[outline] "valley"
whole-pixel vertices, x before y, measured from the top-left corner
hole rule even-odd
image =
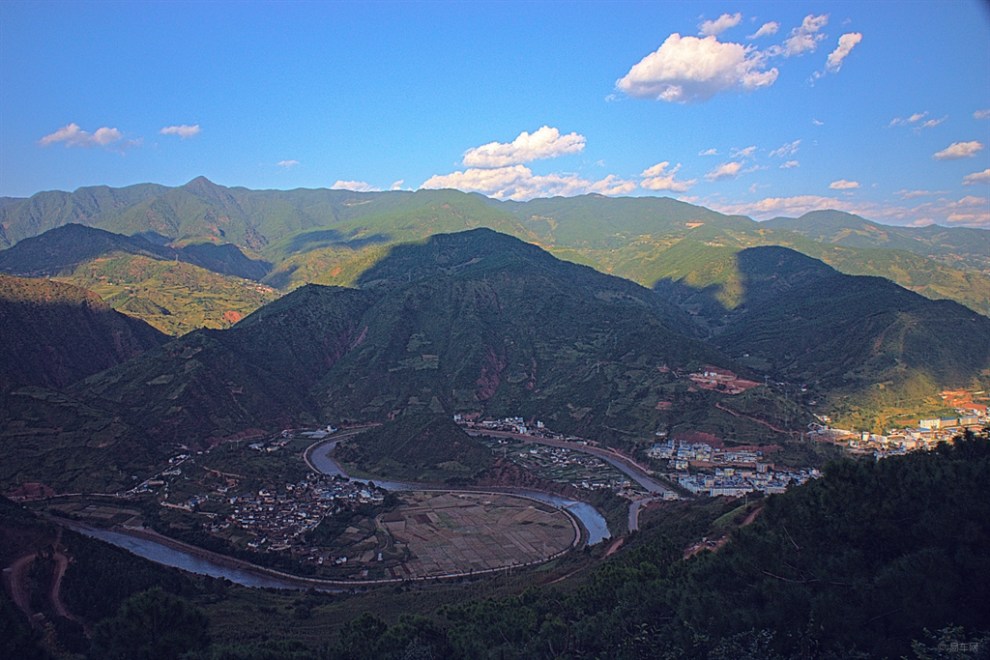
[[[228,644],[268,645],[258,624],[277,606],[295,620],[284,632],[304,655],[335,634],[364,636],[362,625],[393,633],[477,626],[478,594],[489,594],[496,621],[516,606],[545,621],[527,639],[556,635],[544,598],[560,597],[577,621],[588,621],[584,606],[653,581],[683,600],[656,606],[694,617],[682,580],[705,581],[692,566],[730,562],[756,531],[778,539],[780,509],[833,481],[851,456],[921,464],[917,452],[937,458],[982,432],[990,372],[990,318],[956,301],[928,299],[887,279],[843,273],[811,255],[824,252],[877,268],[873,225],[842,214],[812,215],[807,221],[841,228],[805,237],[801,221],[768,223],[752,236],[750,221],[667,200],[578,199],[504,203],[446,190],[397,195],[315,191],[306,203],[333,209],[333,223],[300,216],[279,230],[245,210],[262,198],[200,180],[179,189],[133,191],[213,203],[238,198],[239,222],[229,215],[223,239],[203,242],[195,217],[178,236],[138,232],[129,236],[78,224],[59,225],[0,252],[0,301],[3,369],[0,373],[0,482],[8,511],[0,532],[11,535],[18,611],[59,629],[53,643],[85,648],[94,624],[109,620],[149,574],[203,610]],[[986,267],[962,247],[952,259],[935,245],[967,238],[890,232],[895,248],[975,276]],[[112,561],[128,565],[127,577],[106,606],[86,581]],[[110,229],[136,229],[142,222],[118,209],[98,220]],[[136,554],[101,559],[103,541]],[[38,539],[59,539],[50,558]],[[770,574],[802,581],[777,565]],[[429,615],[410,624],[409,612]]]

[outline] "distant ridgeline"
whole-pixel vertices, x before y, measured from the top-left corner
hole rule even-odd
[[[360,192],[324,189],[280,191],[222,187],[200,177],[178,188],[144,184],[123,188],[89,187],[72,192],[43,192],[26,199],[0,198],[0,249],[73,222],[146,241],[138,247],[117,245],[114,252],[131,254],[138,248],[147,259],[164,256],[146,244],[177,250],[179,261],[229,276],[259,280],[281,291],[305,283],[350,285],[396,243],[426,239],[429,235],[486,227],[539,245],[560,257],[634,280],[645,286],[684,284],[692,291],[704,290],[724,305],[736,306],[742,293],[734,256],[745,247],[783,245],[820,259],[847,274],[884,276],[931,299],[950,298],[984,314],[990,313],[990,231],[939,227],[912,228],[885,226],[839,211],[815,211],[796,219],[780,218],[760,223],[741,216],[730,216],[668,198],[609,198],[598,195],[505,202],[451,190]],[[0,266],[5,273],[28,274],[21,266],[17,271]],[[65,261],[55,265],[64,273]]]

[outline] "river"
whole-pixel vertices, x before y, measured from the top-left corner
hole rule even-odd
[[[191,573],[229,580],[234,583],[247,587],[304,590],[313,589],[320,591],[338,592],[344,590],[343,587],[322,585],[317,582],[308,583],[303,579],[281,578],[277,576],[257,571],[235,567],[230,561],[214,560],[201,551],[188,551],[173,545],[168,545],[144,536],[137,536],[126,532],[102,529],[78,523],[64,522],[60,523],[79,533],[114,545],[153,562],[183,570]]]

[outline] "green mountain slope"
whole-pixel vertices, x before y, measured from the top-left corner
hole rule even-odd
[[[262,279],[269,271],[269,263],[250,259],[234,245],[195,244],[176,248],[153,243],[140,236],[126,236],[77,224],[68,224],[48,231],[37,237],[25,239],[13,247],[0,252],[0,271],[23,276],[50,276],[92,290],[118,310],[141,319],[166,333],[176,335],[203,327],[226,328],[278,295],[272,288],[243,278]]]
[[[197,443],[257,428],[276,430],[287,425],[332,420],[380,421],[410,413],[472,411],[494,416],[517,415],[540,418],[559,430],[602,434],[605,439],[631,433],[650,437],[658,426],[716,429],[713,425],[725,417],[725,437],[751,441],[768,438],[768,429],[715,408],[722,394],[693,391],[688,380],[676,375],[709,364],[732,366],[720,353],[680,331],[694,327],[682,313],[639,285],[558,260],[535,247],[487,230],[473,230],[400,247],[361,277],[361,290],[307,285],[260,309],[227,331],[196,331],[136,360],[93,377],[71,390],[75,397],[120,410],[121,418],[161,442]],[[660,399],[680,404],[658,407]]]
[[[878,248],[895,250],[950,260],[962,265],[986,271],[990,264],[990,232],[969,228],[947,228],[934,225],[922,228],[900,227],[877,224],[859,216],[838,211],[814,211],[797,218],[777,218],[764,222],[763,226],[795,232],[820,243],[868,249]]]
[[[165,342],[166,336],[142,322],[114,311],[96,295],[78,287],[56,282],[0,275],[0,390],[20,385],[64,387],[85,377],[123,362]]]
[[[747,249],[737,254],[738,269],[742,273],[743,304],[710,322],[723,325],[714,342],[732,355],[747,355],[765,362],[774,376],[812,385],[831,400],[834,412],[847,417],[924,398],[942,387],[971,386],[990,369],[990,320],[952,301],[931,301],[881,278],[844,275],[817,261],[787,248],[764,247]]]

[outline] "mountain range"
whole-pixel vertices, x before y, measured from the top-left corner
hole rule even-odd
[[[736,306],[740,301],[740,275],[733,262],[734,255],[747,247],[774,245],[789,247],[821,260],[847,274],[882,276],[932,299],[951,298],[985,315],[990,313],[990,233],[979,229],[890,227],[839,211],[813,212],[799,218],[758,222],[666,198],[610,198],[597,195],[504,202],[450,190],[359,192],[339,190],[253,190],[223,187],[200,177],[178,188],[144,184],[124,188],[90,187],[71,192],[43,192],[26,199],[0,198],[0,246],[14,247],[53,228],[76,223],[131,237],[136,235],[181,251],[180,259],[221,274],[253,278],[283,292],[307,283],[351,285],[394,244],[424,239],[433,234],[486,227],[543,247],[557,256],[650,286],[672,281],[698,289],[713,287],[723,305]],[[95,256],[64,258],[49,265],[66,274]],[[197,259],[189,248],[206,251],[205,245],[226,246],[223,259],[217,252]],[[29,273],[13,261],[0,269],[19,276]],[[115,248],[110,253],[137,259],[125,249]],[[179,333],[199,326],[192,322],[176,326]],[[117,272],[127,272],[125,260],[114,265]],[[214,288],[204,281],[198,291]],[[213,319],[213,327],[225,327],[221,321]],[[141,278],[126,278],[131,286]]]
[[[736,373],[755,385],[767,375],[809,388],[828,408],[866,417],[878,393],[903,398],[919,388],[928,396],[936,387],[970,385],[990,366],[990,320],[954,302],[928,300],[881,278],[843,275],[821,262],[784,247],[747,248],[736,256],[742,284],[740,304],[729,308],[716,299],[698,305],[555,257],[538,247],[488,229],[475,229],[393,247],[349,288],[307,284],[264,306],[226,330],[199,329],[162,345],[160,335],[142,324],[151,339],[144,352],[115,359],[102,370],[81,371],[68,382],[35,382],[57,388],[6,391],[0,433],[7,445],[3,481],[56,477],[64,488],[95,480],[120,487],[140,466],[182,446],[192,447],[296,425],[380,421],[415,413],[476,413],[490,417],[516,415],[543,420],[551,428],[630,447],[660,431],[671,434],[702,431],[736,443],[787,442],[813,419],[804,401],[785,389],[755,386],[735,394],[696,387],[689,375],[715,368]],[[50,325],[71,328],[73,304],[58,298],[35,314]],[[10,324],[5,344],[24,345],[38,332],[31,325]],[[67,338],[48,351],[70,355],[84,344]],[[98,471],[89,461],[100,456]]]

